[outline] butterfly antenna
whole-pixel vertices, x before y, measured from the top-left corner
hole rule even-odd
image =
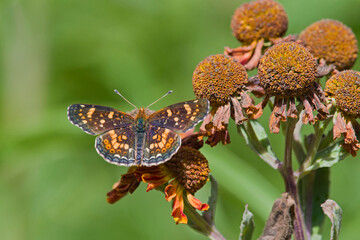
[[[120,93],[118,90],[114,89],[114,92],[120,96],[128,103],[137,109],[138,109],[135,105],[128,100],[121,94]]]
[[[164,95],[152,103],[145,108],[147,108],[159,101],[168,95],[172,93],[172,90],[169,91]]]

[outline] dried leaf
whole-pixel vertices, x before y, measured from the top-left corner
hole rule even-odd
[[[295,202],[293,198],[287,193],[283,193],[281,198],[277,199],[274,204],[272,210],[268,219],[265,226],[263,233],[258,240],[290,240],[293,232],[293,221],[295,214],[294,210]]]
[[[321,206],[324,212],[330,219],[332,224],[331,231],[331,236],[330,240],[338,240],[339,238],[339,234],[341,225],[342,215],[342,210],[340,206],[334,201],[330,199],[329,199],[325,201]]]
[[[245,210],[243,214],[242,219],[240,226],[240,233],[239,240],[251,240],[253,232],[255,227],[254,222],[254,215],[248,210],[248,206],[246,203],[245,208]]]

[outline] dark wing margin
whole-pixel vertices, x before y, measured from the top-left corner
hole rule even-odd
[[[134,149],[133,149],[135,138],[134,131],[129,127],[124,127],[126,128],[114,129],[109,131],[105,133],[98,136],[95,141],[95,147],[99,155],[103,157],[105,161],[109,162],[109,163],[118,165],[123,166],[130,166],[135,165]]]
[[[78,127],[87,133],[93,135],[97,135],[105,132],[115,128],[120,128],[128,126],[134,123],[133,117],[128,114],[124,112],[119,111],[113,108],[102,106],[96,105],[78,104],[74,104],[69,106],[67,112],[69,121],[74,125]]]
[[[164,108],[150,115],[148,119],[149,123],[155,126],[166,128],[179,132],[185,132],[195,126],[201,121],[205,118],[209,111],[210,104],[208,100],[204,99],[197,99],[195,100],[187,101],[179,103],[174,104]]]
[[[146,139],[144,149],[144,155],[141,164],[145,166],[153,166],[158,165],[167,161],[170,160],[173,155],[177,152],[181,145],[181,139],[179,135],[175,132],[169,129],[150,125],[146,135]]]

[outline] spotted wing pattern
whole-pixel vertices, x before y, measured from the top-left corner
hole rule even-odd
[[[184,132],[192,128],[202,120],[208,114],[209,110],[209,101],[205,99],[195,99],[197,100],[188,101],[175,104],[171,105],[160,110],[156,112],[149,116],[148,121],[152,125],[169,129],[179,132]]]
[[[95,143],[95,147],[97,151],[107,162],[118,165],[124,166],[128,166],[135,165],[135,152],[133,148],[135,144],[135,131],[130,127],[120,128],[111,130],[103,134],[99,135],[96,139]]]
[[[181,143],[181,139],[179,135],[175,132],[169,129],[150,125],[147,131],[144,149],[144,154],[142,162],[142,165],[147,166],[152,166],[160,164],[166,161],[172,157],[176,153],[180,147]]]
[[[133,117],[128,114],[109,107],[95,105],[77,104],[73,104],[68,107],[68,118],[71,123],[80,128],[85,132],[92,135],[97,135],[105,132],[115,128],[119,128],[126,127],[134,123]]]

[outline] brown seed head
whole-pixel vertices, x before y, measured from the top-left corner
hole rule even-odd
[[[266,39],[280,37],[284,35],[287,29],[288,25],[288,18],[286,13],[284,9],[278,2],[271,0],[258,0],[246,3],[237,8],[232,18],[231,25],[232,30],[235,37],[241,42],[245,44],[250,44],[252,41],[261,39],[262,38]]]
[[[352,70],[347,70],[336,74],[331,77],[326,83],[325,91],[328,96],[334,98],[339,109],[348,114],[355,117],[360,117],[360,72]]]
[[[351,68],[355,62],[357,58],[358,47],[356,37],[350,28],[346,26],[342,23],[335,20],[325,19],[314,23],[305,29],[300,35],[300,39],[314,56],[314,57],[319,58],[323,58],[327,64],[334,64],[338,70],[342,70]]]
[[[179,183],[184,186],[187,191],[193,194],[197,191],[202,188],[207,181],[209,174],[210,170],[208,166],[208,162],[206,158],[197,150],[193,148],[189,147],[181,147],[177,153],[173,156],[171,160],[165,163],[165,165],[174,175]]]
[[[304,95],[309,90],[316,78],[317,63],[314,58],[308,50],[300,44],[293,42],[286,42],[275,45],[267,50],[267,51],[260,60],[258,68],[258,76],[260,81],[260,85],[271,95],[285,97],[298,97]]]
[[[212,106],[218,106],[223,105],[230,101],[230,97],[234,96],[239,90],[244,89],[247,82],[248,75],[245,69],[241,64],[231,57],[221,54],[206,57],[203,61],[199,63],[194,71],[192,80],[194,92],[197,98],[204,98],[210,101]]]

